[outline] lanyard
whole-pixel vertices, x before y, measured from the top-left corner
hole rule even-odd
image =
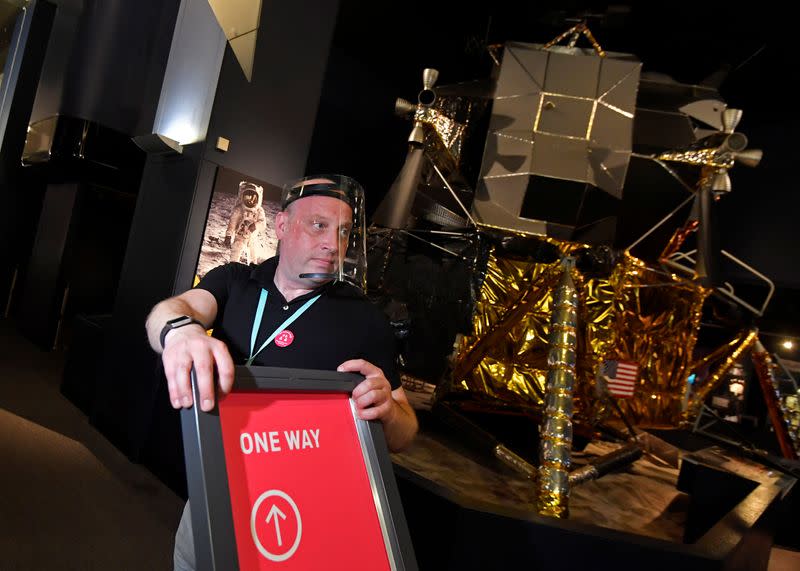
[[[258,350],[254,352],[256,340],[261,323],[266,303],[268,293],[266,289],[262,288],[251,334],[250,355],[245,364],[249,367],[257,355],[279,334],[305,312],[314,302],[318,300],[321,294],[319,294],[308,300],[280,325],[275,330],[261,346]]]

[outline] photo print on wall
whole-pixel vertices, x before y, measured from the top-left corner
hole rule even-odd
[[[220,168],[216,178],[196,271],[196,280],[200,279],[211,269],[229,262],[238,262],[246,264],[257,264],[275,255],[277,244],[274,228],[275,215],[280,209],[281,188],[230,169]]]

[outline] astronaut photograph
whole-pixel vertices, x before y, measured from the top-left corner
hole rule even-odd
[[[257,264],[274,255],[277,247],[277,241],[274,235],[274,218],[279,209],[281,192],[279,187],[252,178],[232,170],[220,168],[218,172],[205,229],[196,274],[198,279],[203,277],[208,271],[219,265],[232,261],[248,264]]]

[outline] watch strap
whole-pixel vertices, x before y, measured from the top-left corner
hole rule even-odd
[[[160,333],[160,345],[163,350],[165,347],[165,340],[168,333],[173,330],[182,327],[193,324],[197,324],[203,327],[205,327],[201,322],[189,316],[182,316],[167,321]]]

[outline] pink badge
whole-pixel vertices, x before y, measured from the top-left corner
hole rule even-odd
[[[290,330],[284,330],[276,336],[274,340],[275,345],[279,347],[286,347],[290,345],[294,340],[294,335]]]

